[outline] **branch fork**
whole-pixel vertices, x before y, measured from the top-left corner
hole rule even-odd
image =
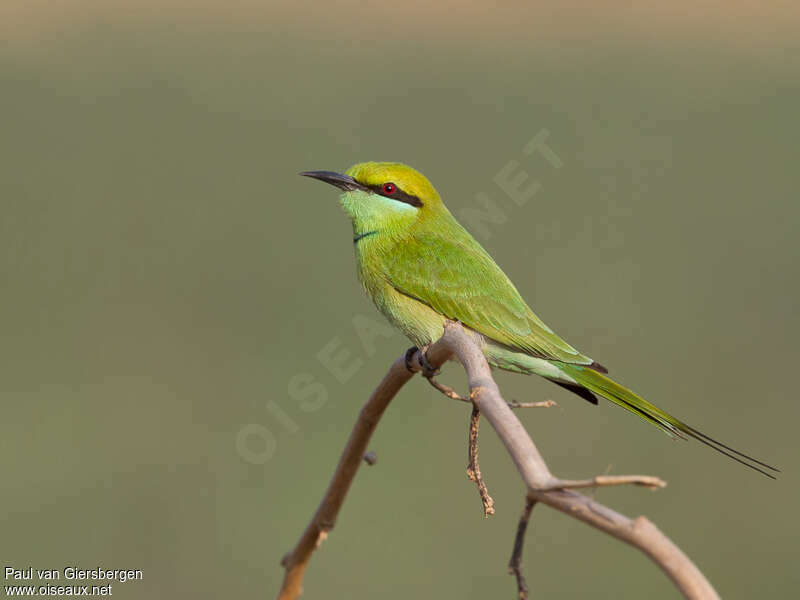
[[[681,593],[689,600],[719,600],[718,595],[703,574],[679,548],[643,516],[631,520],[573,489],[633,484],[656,490],[666,484],[660,479],[652,476],[626,475],[621,476],[603,475],[581,480],[562,480],[553,475],[530,437],[511,409],[536,405],[541,407],[547,403],[517,403],[504,401],[477,341],[457,322],[447,322],[441,339],[430,346],[422,359],[419,351],[397,359],[361,410],[323,499],[293,550],[281,560],[286,572],[277,600],[294,600],[301,594],[303,577],[313,552],[326,537],[332,527],[358,469],[363,462],[369,440],[388,404],[415,372],[423,370],[424,360],[435,369],[451,358],[456,358],[463,366],[468,376],[470,396],[466,399],[429,376],[428,381],[447,397],[474,404],[470,419],[468,475],[477,484],[486,516],[494,512],[493,502],[482,480],[477,459],[477,435],[480,416],[484,415],[497,433],[515,464],[526,488],[526,503],[518,527],[509,569],[517,578],[518,598],[527,599],[528,589],[520,567],[524,537],[532,507],[538,503],[547,505],[633,546],[645,554],[670,578]]]

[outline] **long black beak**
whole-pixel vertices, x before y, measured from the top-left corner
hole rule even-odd
[[[298,173],[303,176],[314,178],[332,185],[342,190],[347,191],[360,190],[365,188],[351,177],[347,175],[329,171],[307,171]]]

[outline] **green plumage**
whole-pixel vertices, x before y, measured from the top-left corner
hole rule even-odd
[[[536,357],[559,360],[570,363],[591,364],[591,360],[583,356],[555,334],[529,308],[511,282],[479,244],[452,218],[440,220],[436,230],[407,231],[413,238],[413,242],[400,236],[382,261],[383,272],[387,283],[402,294],[422,302],[444,316],[462,322],[494,342]]]
[[[596,403],[596,395],[605,398],[655,425],[672,436],[691,437],[752,468],[772,477],[756,465],[773,468],[713,440],[668,414],[606,376],[604,368],[566,343],[536,316],[508,278],[484,249],[452,216],[429,181],[417,171],[398,163],[364,163],[353,166],[345,175],[327,172],[303,173],[335,185],[344,191],[340,201],[353,222],[354,242],[360,280],[379,310],[419,347],[425,347],[441,337],[446,319],[459,321],[474,334],[490,364],[498,368],[521,373],[540,375]]]

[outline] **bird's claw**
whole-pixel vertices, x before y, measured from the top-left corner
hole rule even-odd
[[[413,374],[415,371],[411,363],[413,356],[418,350],[418,346],[412,346],[406,351],[405,356],[405,365],[408,371]]]
[[[414,345],[406,351],[405,358],[405,365],[408,370],[413,373],[415,372],[411,362],[415,353],[419,352],[419,359],[422,369],[422,375],[429,380],[441,372],[433,367],[430,363],[427,357],[427,347],[420,349]]]
[[[420,362],[422,366],[422,374],[425,378],[430,379],[439,374],[441,372],[431,365],[427,358],[427,347],[421,350],[419,354]]]

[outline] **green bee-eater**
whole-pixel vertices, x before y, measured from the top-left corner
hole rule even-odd
[[[595,404],[601,396],[652,423],[671,436],[694,438],[722,453],[768,476],[773,477],[756,465],[772,470],[776,469],[712,439],[655,406],[606,376],[606,369],[565,342],[534,314],[509,279],[479,243],[455,220],[428,179],[414,169],[400,163],[369,162],[354,165],[344,174],[326,171],[309,171],[300,174],[332,184],[342,190],[341,204],[352,221],[359,280],[379,310],[420,348],[425,348],[441,337],[445,320],[456,320],[471,331],[481,346],[488,363],[497,368],[527,374],[537,374]]]

